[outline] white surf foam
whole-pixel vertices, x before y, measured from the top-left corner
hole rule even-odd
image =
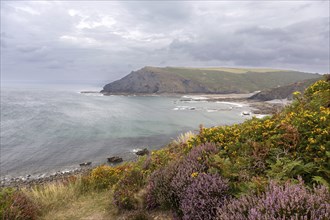
[[[242,108],[243,107],[247,105],[241,103],[229,102],[218,101],[215,103],[223,104],[232,105],[236,107]]]

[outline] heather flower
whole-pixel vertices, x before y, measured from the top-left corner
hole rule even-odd
[[[153,209],[159,206],[165,209],[170,208],[177,209],[179,205],[179,201],[177,196],[171,186],[171,182],[177,171],[178,163],[175,162],[164,168],[157,170],[150,176],[148,184],[146,190],[147,192],[145,200],[146,200],[146,207],[149,209]]]
[[[183,161],[179,165],[176,174],[171,182],[172,187],[180,199],[184,197],[185,189],[191,184],[194,179],[195,173],[202,173],[207,172],[208,168],[209,168],[208,163],[208,156],[217,152],[217,147],[213,144],[209,144],[201,145],[191,150],[191,151]]]
[[[150,178],[147,186],[147,190],[146,201],[147,208],[152,209],[160,206],[165,209],[169,208],[174,210],[180,212],[179,208],[180,202],[185,196],[185,191],[189,186],[195,178],[196,174],[206,172],[208,168],[207,163],[208,156],[213,153],[218,152],[216,146],[212,144],[206,144],[194,148],[182,161],[172,163],[166,167],[158,170],[153,173]]]
[[[215,174],[199,174],[193,181],[191,185],[187,189],[184,194],[184,198],[182,200],[180,204],[180,208],[183,214],[183,219],[189,220],[192,219],[204,219],[202,220],[214,219],[216,215],[216,209],[222,205],[224,201],[228,196],[228,181],[223,179],[219,175]]]
[[[273,183],[270,184],[266,192],[258,196],[252,195],[239,198],[231,201],[227,201],[223,207],[218,209],[218,219],[229,220],[235,220],[276,219],[297,219],[320,220],[325,220],[330,218],[330,194],[328,190],[325,186],[318,186],[313,188],[313,190],[308,190],[301,181],[299,184],[293,185],[288,182],[283,186]]]

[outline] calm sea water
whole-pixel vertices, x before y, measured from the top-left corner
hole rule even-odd
[[[13,176],[42,173],[75,168],[82,162],[90,161],[94,164],[106,162],[106,158],[113,155],[118,155],[128,158],[134,155],[134,149],[142,148],[157,149],[175,138],[178,134],[190,130],[197,130],[199,125],[210,126],[229,124],[241,122],[246,118],[241,117],[241,112],[249,108],[238,104],[192,101],[182,101],[182,97],[146,96],[102,96],[98,94],[82,94],[78,92],[85,89],[67,87],[60,89],[56,87],[31,87],[2,86],[1,93],[1,176]],[[93,90],[100,90],[100,88],[93,88]]]

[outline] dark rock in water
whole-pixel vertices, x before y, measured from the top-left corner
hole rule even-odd
[[[107,158],[108,162],[111,163],[118,163],[123,162],[123,159],[119,157],[115,156],[113,157]]]
[[[149,150],[147,148],[143,148],[145,149],[136,152],[136,155],[142,156],[147,155],[149,154]]]
[[[81,167],[86,166],[88,166],[92,164],[92,162],[87,162],[79,164]]]
[[[242,115],[250,115],[250,112],[244,111],[243,110]]]

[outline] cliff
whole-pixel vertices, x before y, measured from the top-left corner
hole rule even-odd
[[[297,82],[287,85],[262,91],[250,97],[249,99],[264,101],[267,101],[277,99],[292,99],[293,97],[293,92],[298,91],[302,93],[307,87],[314,83],[318,80],[322,78],[320,77],[321,78],[317,78],[305,80]]]
[[[137,71],[133,71],[128,75],[121,79],[105,85],[101,92],[105,94],[133,94],[144,93],[148,94],[155,93],[159,94],[164,93],[212,93],[216,94],[237,93],[247,93],[260,90],[263,90],[286,85],[302,80],[318,78],[319,74],[313,74],[302,72],[286,70],[266,69],[254,69],[232,68],[190,68],[168,67],[163,68],[155,67],[145,67]]]

